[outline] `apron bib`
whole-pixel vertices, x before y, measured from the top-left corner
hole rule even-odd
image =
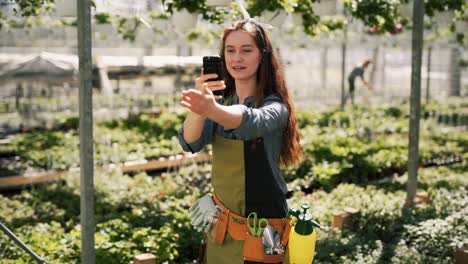
[[[262,138],[249,141],[223,138],[222,136],[214,135],[212,146],[213,153],[212,160],[212,185],[215,193],[224,206],[234,213],[245,217],[252,212],[257,212],[258,216],[264,218],[284,218],[287,213],[287,207],[285,195],[281,190],[275,180],[265,152]],[[213,264],[218,264],[227,263],[231,264],[244,263],[254,263],[252,262],[244,262],[243,255],[244,240],[235,240],[227,233],[221,246],[208,238],[204,263]]]

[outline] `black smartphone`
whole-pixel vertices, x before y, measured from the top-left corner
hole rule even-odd
[[[217,74],[217,78],[213,78],[206,81],[218,81],[223,80],[222,75],[222,61],[220,57],[218,56],[204,56],[203,59],[203,73],[206,74],[214,73]],[[213,91],[214,94],[223,96],[224,92],[224,90],[220,90],[216,91]]]

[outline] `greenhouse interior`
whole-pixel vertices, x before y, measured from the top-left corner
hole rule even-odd
[[[167,263],[401,263],[468,264],[468,2],[459,0],[57,0],[0,0],[0,264],[33,263],[123,263],[144,264]],[[219,60],[219,64],[208,64],[208,56]],[[211,72],[220,76],[207,78]]]

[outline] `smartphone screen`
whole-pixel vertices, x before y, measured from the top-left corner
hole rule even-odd
[[[218,75],[218,77],[207,80],[208,81],[218,81],[223,80],[222,75],[222,61],[220,57],[216,56],[206,56],[204,57],[203,58],[203,70],[204,74],[214,73]],[[220,91],[214,91],[212,92],[216,95],[220,95],[222,96],[224,94],[222,90],[218,90]]]

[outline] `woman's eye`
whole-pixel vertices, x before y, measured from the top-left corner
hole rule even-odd
[[[243,50],[243,52],[250,53],[248,52],[252,52],[252,50],[248,49],[250,50]]]
[[[234,50],[227,50],[226,52],[230,53],[234,52]]]

